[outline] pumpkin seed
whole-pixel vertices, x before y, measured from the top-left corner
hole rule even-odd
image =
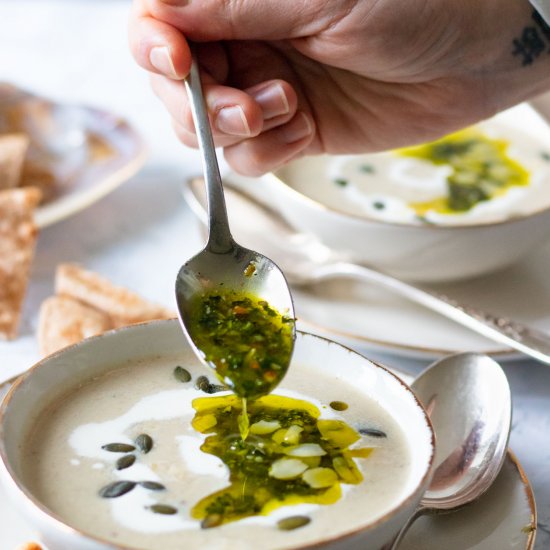
[[[160,483],[152,481],[142,481],[137,483],[143,488],[154,491],[166,490],[165,486]]]
[[[261,420],[256,422],[250,426],[250,432],[254,434],[263,435],[272,433],[281,428],[281,424],[278,420],[272,421]]]
[[[142,433],[136,437],[135,442],[136,445],[143,454],[150,452],[153,446],[153,439],[147,434]]]
[[[363,435],[380,438],[384,438],[388,436],[387,435],[386,433],[380,430],[373,428],[361,428],[360,430],[359,428],[359,433]]]
[[[135,447],[132,445],[124,443],[111,443],[101,446],[102,449],[110,452],[125,453],[131,452],[135,450]]]
[[[304,516],[293,516],[286,518],[282,519],[277,522],[277,527],[282,530],[293,530],[305,526],[311,522],[311,518]]]
[[[302,479],[311,487],[315,489],[319,489],[333,486],[338,481],[338,477],[335,471],[330,468],[318,467],[306,470],[302,475]]]
[[[122,470],[128,468],[134,464],[136,459],[135,455],[131,454],[130,454],[123,456],[116,461],[116,469],[118,470]]]
[[[362,475],[356,466],[352,459],[349,459],[343,456],[335,456],[332,462],[334,469],[340,478],[346,483],[353,484],[357,484],[361,482],[363,478]]]
[[[114,498],[119,497],[127,493],[133,489],[136,485],[136,483],[131,481],[117,481],[109,484],[104,487],[99,491],[99,495],[104,498]]]
[[[269,471],[269,475],[274,478],[283,480],[294,479],[301,475],[309,466],[302,461],[294,458],[281,458],[272,463]]]
[[[222,522],[222,516],[223,515],[214,513],[207,516],[202,520],[201,524],[201,528],[206,529],[215,527],[219,526]]]
[[[173,373],[176,379],[180,381],[181,382],[186,383],[190,381],[192,377],[188,370],[180,366],[176,366]]]
[[[155,513],[166,515],[173,515],[177,513],[177,509],[172,506],[168,505],[160,504],[155,504],[150,506],[149,505],[149,509]]]
[[[195,388],[206,393],[210,393],[210,388],[211,384],[206,376],[199,376],[196,380],[195,384]]]
[[[344,402],[340,401],[333,401],[329,404],[332,409],[333,409],[337,411],[343,411],[348,409],[348,404]]]
[[[285,454],[294,457],[308,457],[323,456],[327,454],[325,450],[317,443],[304,443],[306,444],[295,445],[284,450]]]
[[[287,430],[283,438],[282,443],[284,445],[297,445],[300,440],[300,435],[304,428],[296,424],[292,424]]]

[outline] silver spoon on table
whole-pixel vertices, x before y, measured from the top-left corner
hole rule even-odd
[[[550,365],[550,336],[542,332],[507,318],[462,305],[444,295],[425,290],[368,267],[351,263],[342,259],[336,252],[328,248],[313,235],[301,233],[288,225],[279,214],[239,187],[226,185],[226,195],[231,206],[235,231],[239,238],[274,257],[290,282],[295,285],[307,285],[326,280],[347,278],[379,285],[411,301],[438,313],[494,341],[517,350],[545,364]],[[193,181],[183,188],[184,198],[201,220],[205,222],[205,205],[199,186]]]
[[[204,360],[204,353],[196,347],[190,332],[194,301],[207,292],[217,289],[227,291],[234,290],[239,293],[253,295],[265,301],[273,308],[290,319],[294,319],[294,307],[290,291],[284,275],[274,262],[258,252],[243,247],[236,243],[231,234],[227,214],[222,183],[201,84],[198,64],[194,52],[190,75],[184,80],[189,98],[201,153],[206,188],[208,237],[206,247],[182,266],[178,272],[175,288],[179,319],[186,335],[192,347],[207,366],[212,367],[210,363]],[[295,328],[292,323],[292,339],[295,340]]]
[[[404,538],[409,527],[422,515],[449,512],[468,504],[480,497],[491,485],[497,476],[505,459],[511,426],[511,393],[507,379],[499,364],[484,354],[464,353],[443,358],[421,373],[411,384],[412,389],[427,411],[433,425],[436,436],[436,455],[433,478],[416,511],[405,524],[389,550],[396,550]]]

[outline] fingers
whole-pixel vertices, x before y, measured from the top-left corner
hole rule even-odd
[[[225,159],[234,170],[244,175],[254,177],[275,169],[303,153],[313,142],[315,135],[315,127],[312,117],[303,111],[298,111],[288,123],[261,134],[257,137],[243,141],[235,145],[224,148]]]
[[[224,155],[227,162],[235,171],[247,176],[255,177],[275,169],[304,152],[311,144],[315,135],[315,129],[311,116],[300,110],[288,123],[263,133],[256,137],[236,142],[232,138],[225,136],[219,136],[216,141],[218,146],[224,147]],[[181,141],[188,146],[197,148],[197,139],[195,132],[190,132],[182,125],[173,120],[174,130]]]
[[[311,115],[303,111],[296,111],[297,103],[295,94],[290,94],[291,102],[286,94],[283,101],[277,88],[284,89],[289,84],[277,82],[268,82],[251,88],[248,100],[259,98],[257,105],[262,105],[260,116],[261,125],[259,131],[245,133],[240,130],[239,123],[235,122],[234,132],[238,131],[239,135],[220,130],[220,112],[235,109],[235,105],[224,106],[214,117],[213,130],[214,140],[217,147],[223,147],[226,160],[235,171],[248,176],[257,176],[274,169],[302,153],[312,142],[315,136],[315,126]],[[197,147],[197,139],[186,98],[181,92],[181,85],[164,78],[164,82],[160,82],[161,77],[155,77],[155,88],[166,103],[173,118],[173,127],[180,141],[190,147]],[[216,104],[226,105],[223,92],[227,89],[223,86],[207,85],[204,90],[210,113],[216,113]],[[246,112],[250,118],[251,109],[245,108],[239,114]],[[276,114],[281,108],[285,109],[285,114]],[[228,93],[235,93],[234,89],[229,89]],[[174,89],[179,85],[180,89]]]
[[[294,116],[297,106],[297,97],[292,87],[284,81],[272,80],[258,84],[245,90],[241,90],[216,84],[213,79],[205,77],[203,86],[205,98],[211,122],[215,142],[217,146],[227,146],[257,135],[270,129],[287,123]],[[187,145],[195,146],[196,140],[190,136],[194,133],[194,126],[188,101],[182,83],[159,76],[153,75],[151,79],[152,88],[164,104],[175,122],[175,127],[181,140]]]
[[[213,42],[199,45],[198,55],[201,63],[203,88],[216,147],[224,147],[227,161],[237,171],[250,176],[260,175],[295,157],[309,147],[315,137],[315,125],[307,104],[302,95],[298,96],[299,86],[293,73],[277,50],[268,46],[251,46],[243,52],[225,42]],[[152,74],[151,81],[153,89],[172,116],[174,128],[180,140],[188,146],[197,147],[197,141],[191,112],[182,80],[188,74],[191,61],[190,50],[178,19],[179,10],[186,10],[191,6],[180,0],[136,0],[131,16],[129,40],[132,52],[138,63]],[[228,3],[203,0],[206,13],[217,5],[224,12]],[[176,11],[168,18],[169,24],[161,17],[163,10]],[[269,63],[265,64],[263,53],[268,53]],[[222,85],[226,81],[231,82],[234,87]],[[186,36],[194,37],[192,32],[184,31]],[[258,56],[263,62],[256,63]],[[223,18],[219,13],[215,19]]]
[[[159,74],[163,74],[172,79],[183,79],[189,72],[191,60],[189,48],[185,39],[181,32],[169,24],[154,19],[146,14],[140,12],[136,4],[131,13],[129,28],[129,43],[132,54],[139,65],[148,71]]]

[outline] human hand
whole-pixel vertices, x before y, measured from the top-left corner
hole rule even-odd
[[[260,175],[300,155],[323,153],[354,153],[382,150],[430,140],[489,116],[550,87],[549,55],[526,62],[517,46],[529,46],[525,32],[534,25],[528,0],[473,0],[450,2],[443,0],[341,0],[335,3],[324,0],[245,0],[237,1],[134,0],[130,26],[130,45],[137,62],[152,73],[152,86],[172,116],[177,134],[183,143],[196,148],[197,144],[190,109],[181,80],[187,75],[191,61],[187,39],[197,42],[206,98],[217,146],[223,146],[226,160],[235,170],[248,175]]]

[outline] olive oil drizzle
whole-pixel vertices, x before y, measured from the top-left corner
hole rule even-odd
[[[430,210],[442,214],[453,214],[468,211],[479,203],[504,194],[513,186],[524,186],[530,183],[530,173],[519,163],[508,155],[508,142],[502,139],[496,139],[486,136],[478,130],[470,128],[447,136],[431,143],[397,150],[398,155],[423,159],[435,165],[447,165],[453,170],[447,178],[447,195],[430,201],[413,203],[409,204],[421,218]]]
[[[239,432],[242,439],[244,441],[246,440],[249,434],[250,426],[250,419],[247,410],[247,399],[243,396],[242,401],[242,408],[241,412],[238,416],[237,420],[238,424]]]
[[[281,506],[302,503],[332,504],[341,497],[341,483],[358,484],[363,478],[353,459],[366,459],[373,450],[369,447],[350,449],[351,445],[360,440],[361,435],[342,420],[322,419],[318,408],[306,401],[272,394],[247,402],[233,395],[198,398],[191,403],[196,412],[192,422],[193,428],[207,436],[200,450],[218,457],[226,464],[230,473],[230,485],[202,499],[192,508],[192,516],[201,520],[203,527],[215,526],[254,515],[266,515]],[[246,438],[242,436],[241,420],[244,406],[248,407],[249,421]]]

